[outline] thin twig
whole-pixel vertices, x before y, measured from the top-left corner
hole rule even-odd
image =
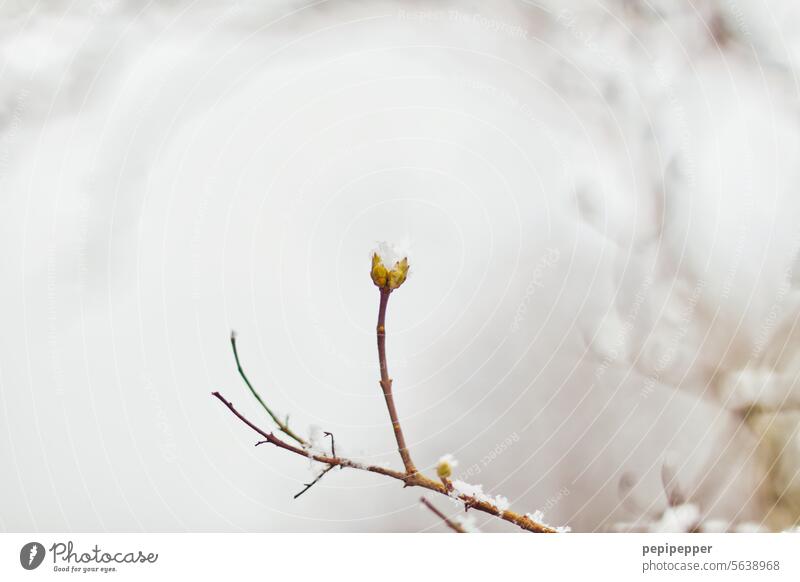
[[[389,413],[399,452],[407,474],[412,475],[417,472],[406,445],[405,438],[399,420],[392,392],[392,381],[389,375],[386,354],[386,333],[385,324],[386,310],[391,290],[381,288],[377,331],[377,340],[381,378],[380,383]]]
[[[230,338],[231,344],[237,367],[240,375],[253,395],[277,425],[279,430],[303,446],[307,446],[307,441],[300,437],[289,428],[288,423],[288,414],[285,422],[282,422],[274,412],[268,407],[259,394],[254,388],[245,373],[241,365],[238,353],[236,341],[236,334],[232,332]]]
[[[443,513],[434,506],[433,504],[423,497],[421,497],[420,500],[422,504],[426,507],[438,517],[451,529],[457,533],[467,533],[462,526],[456,522],[450,519]]]
[[[331,453],[333,457],[336,457],[335,444],[335,442],[334,435],[330,432],[325,431],[323,434],[331,439]]]
[[[329,465],[319,473],[319,474],[314,480],[309,483],[306,483],[304,489],[299,492],[292,497],[296,499],[307,491],[323,478],[330,470],[334,468],[334,465]]]
[[[394,470],[379,466],[362,464],[345,458],[320,454],[288,443],[260,428],[249,420],[218,392],[213,392],[212,395],[222,402],[235,416],[265,439],[257,444],[268,443],[303,457],[314,460],[327,465],[351,468],[382,475],[401,481],[405,486],[414,487],[421,487],[452,498],[457,498],[470,508],[490,514],[512,523],[525,530],[537,533],[556,533],[556,529],[532,520],[528,517],[508,510],[504,511],[499,509],[491,503],[469,496],[452,494],[447,491],[443,484],[427,477],[417,472],[411,474]]]

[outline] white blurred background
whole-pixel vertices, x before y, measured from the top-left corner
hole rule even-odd
[[[237,376],[227,337],[235,328],[245,369],[268,402],[306,435],[314,426],[335,433],[338,450],[363,460],[400,466],[379,386],[374,333],[378,295],[368,276],[370,251],[381,240],[408,248],[413,273],[388,306],[388,351],[401,420],[418,466],[429,468],[446,452],[459,459],[458,475],[508,499],[521,513],[542,510],[548,522],[584,531],[650,527],[671,529],[660,474],[666,458],[697,518],[721,528],[784,528],[797,520],[797,416],[792,363],[798,296],[792,272],[798,244],[800,10],[793,1],[699,1],[303,1],[11,2],[0,3],[0,269],[0,529],[8,531],[443,531],[435,516],[418,507],[420,492],[372,475],[336,470],[295,502],[291,497],[314,475],[304,460],[264,446],[209,395],[217,389],[266,428],[269,421]],[[477,516],[484,531],[512,531],[508,524]]]

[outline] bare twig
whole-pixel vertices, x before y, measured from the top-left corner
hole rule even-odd
[[[320,473],[314,480],[309,483],[306,483],[304,489],[299,492],[293,496],[295,500],[296,499],[307,491],[323,478],[329,471],[335,467],[334,465],[330,465],[323,469]]]
[[[457,498],[470,508],[490,514],[512,523],[525,530],[538,533],[556,533],[555,529],[535,521],[526,516],[507,510],[501,510],[491,503],[469,496],[452,494],[447,491],[444,485],[417,472],[411,474],[394,470],[379,466],[362,464],[345,458],[320,454],[288,443],[258,427],[243,415],[228,401],[218,391],[211,394],[222,402],[236,417],[265,439],[256,444],[268,443],[303,457],[314,460],[327,465],[356,469],[381,475],[401,481],[405,486],[414,487],[421,487],[453,498]]]
[[[438,517],[451,529],[457,533],[467,533],[462,526],[456,522],[450,519],[430,502],[422,496],[420,500],[422,504],[426,507]]]
[[[238,353],[236,341],[236,333],[232,332],[230,338],[232,348],[238,371],[240,375],[251,392],[265,410],[276,424],[281,432],[285,434],[301,445],[307,446],[307,441],[300,437],[289,428],[288,423],[288,414],[286,417],[286,421],[282,422],[274,412],[268,407],[259,394],[254,388],[245,373],[241,365]]]
[[[385,322],[386,310],[391,290],[387,289],[381,289],[377,330],[377,340],[381,378],[380,383],[389,413],[398,447],[399,453],[401,457],[407,474],[412,475],[417,472],[408,450],[399,420],[392,392],[392,381],[389,375],[386,357],[386,335]]]
[[[333,457],[336,457],[335,445],[335,441],[334,436],[331,432],[324,431],[326,432],[322,433],[326,436],[330,437],[331,441],[331,453]]]

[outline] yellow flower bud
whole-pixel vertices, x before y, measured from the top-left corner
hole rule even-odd
[[[377,252],[373,254],[372,262],[371,277],[375,285],[381,288],[386,287],[389,274],[380,257]]]
[[[409,268],[408,259],[404,258],[400,261],[396,262],[393,268],[389,273],[389,289],[396,289],[405,282]]]
[[[458,465],[458,461],[450,454],[446,454],[441,457],[438,462],[436,468],[436,472],[440,479],[446,479],[452,477],[453,468]]]
[[[374,252],[372,258],[371,277],[375,285],[384,290],[394,290],[401,286],[406,280],[409,269],[409,264],[407,258],[396,261],[390,271],[385,265],[381,256],[378,252]]]

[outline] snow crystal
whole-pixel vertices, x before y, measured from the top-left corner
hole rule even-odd
[[[317,425],[313,424],[309,426],[309,437],[308,441],[311,448],[316,449],[320,444],[322,440],[322,429]]]
[[[533,513],[526,513],[524,516],[531,520],[547,527],[553,528],[558,533],[567,533],[571,532],[571,528],[568,526],[553,526],[545,522],[544,517],[544,513],[540,510],[536,509]]]
[[[482,485],[473,485],[460,480],[455,480],[452,482],[453,488],[451,495],[456,497],[463,496],[470,497],[478,501],[489,503],[501,511],[506,511],[510,506],[507,498],[501,495],[494,497],[487,494],[483,491]]]
[[[536,510],[533,514],[527,513],[526,516],[527,517],[533,521],[540,523],[544,523],[544,514],[541,510]]]
[[[408,245],[402,245],[383,241],[378,243],[378,247],[373,252],[378,254],[387,269],[391,269],[395,264],[404,258],[408,258]]]
[[[437,465],[446,464],[453,468],[458,466],[458,462],[452,454],[448,453],[441,456],[437,462]]]
[[[487,500],[482,498],[487,498],[483,491],[482,485],[473,485],[457,479],[452,481],[453,491],[457,496],[462,495],[472,497],[476,499]]]

